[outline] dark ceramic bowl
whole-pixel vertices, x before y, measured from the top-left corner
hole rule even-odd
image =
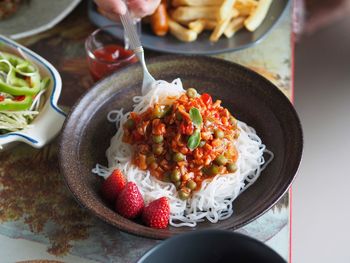
[[[255,184],[238,197],[233,205],[234,215],[228,219],[215,224],[203,222],[193,229],[186,227],[177,228],[171,227],[161,230],[155,230],[120,216],[102,200],[98,190],[103,180],[90,172],[96,163],[107,164],[105,153],[110,143],[110,139],[116,132],[115,125],[108,122],[106,116],[110,110],[123,108],[131,111],[132,103],[132,96],[139,95],[142,81],[142,73],[140,65],[133,65],[106,78],[99,82],[80,99],[71,111],[65,123],[61,139],[60,150],[60,163],[61,171],[69,188],[80,204],[105,221],[127,232],[151,238],[164,239],[176,234],[199,229],[236,229],[250,222],[271,208],[283,195],[291,185],[298,168],[302,153],[302,131],[298,117],[292,105],[284,94],[270,82],[256,73],[239,65],[215,58],[190,56],[166,56],[148,60],[148,67],[151,73],[155,78],[170,81],[178,77],[182,79],[185,88],[192,87],[196,89],[201,93],[206,92],[212,94],[214,99],[221,99],[224,105],[239,119],[254,127],[268,149],[275,153],[275,158],[263,172]]]
[[[266,245],[256,240],[244,235],[228,231],[216,230],[203,230],[205,231],[200,231],[188,233],[171,238],[161,243],[146,253],[138,262],[139,263],[198,263],[229,263],[233,262],[246,263],[285,263],[284,259]]]

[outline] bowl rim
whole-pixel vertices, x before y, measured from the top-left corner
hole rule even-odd
[[[280,255],[274,250],[270,247],[264,243],[252,237],[236,232],[226,230],[218,229],[206,229],[204,230],[193,231],[174,236],[168,239],[163,242],[159,243],[145,252],[137,261],[136,263],[142,263],[150,256],[155,252],[172,243],[178,240],[182,240],[188,237],[205,236],[209,237],[213,235],[228,236],[233,236],[239,239],[243,239],[250,242],[255,244],[262,248],[264,248],[266,251],[275,255],[285,262],[281,255]]]
[[[69,175],[70,166],[65,164],[65,158],[62,149],[69,146],[69,144],[63,142],[69,138],[68,132],[66,129],[70,121],[71,116],[75,110],[88,94],[99,88],[101,82],[109,82],[117,75],[127,71],[131,68],[142,67],[137,64],[132,64],[122,69],[95,83],[92,88],[86,91],[78,100],[70,110],[63,126],[59,141],[59,165],[61,173],[68,188],[73,195],[75,199],[80,205],[88,210],[94,215],[106,222],[116,227],[121,231],[138,236],[159,240],[166,239],[172,236],[165,233],[163,229],[154,229],[130,220],[126,223],[118,222],[107,217],[93,206],[89,204],[77,189],[74,189],[74,181],[72,181]],[[223,64],[228,67],[233,66],[245,72],[251,76],[253,75],[261,81],[267,83],[272,89],[276,90],[275,95],[280,97],[287,104],[290,111],[296,121],[296,129],[300,136],[299,141],[297,165],[294,168],[292,172],[293,176],[289,177],[288,179],[274,196],[268,206],[265,206],[256,210],[250,218],[250,219],[231,227],[225,229],[228,230],[235,230],[248,224],[255,220],[270,210],[285,194],[289,189],[295,179],[299,169],[302,158],[304,141],[301,123],[297,113],[292,103],[287,97],[277,86],[260,74],[242,65],[222,59],[214,57],[210,57],[202,55],[167,55],[154,57],[148,60],[148,64],[176,60],[186,60],[190,59],[210,61]],[[133,228],[134,224],[140,225],[145,232],[141,233]],[[106,209],[111,210],[107,206]]]
[[[13,49],[19,49],[35,61],[34,63],[43,67],[48,71],[50,79],[53,81],[52,90],[50,95],[48,99],[50,103],[50,107],[58,114],[63,116],[64,118],[67,116],[65,112],[60,109],[57,104],[59,98],[61,93],[62,87],[62,80],[58,72],[53,65],[41,56],[20,44],[0,34],[0,44],[4,44],[4,45]],[[22,130],[18,131],[11,132],[0,135],[0,145],[6,146],[13,142],[18,141],[23,141],[29,144],[34,146],[39,145],[41,146],[41,142],[25,133],[29,131],[33,131],[37,128],[33,126],[34,127],[29,127]]]

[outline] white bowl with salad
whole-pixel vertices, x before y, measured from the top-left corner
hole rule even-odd
[[[0,34],[0,151],[5,149],[16,142],[24,142],[36,148],[42,147],[56,136],[62,127],[66,114],[57,106],[57,102],[61,93],[62,83],[60,76],[56,69],[47,61],[30,50],[5,37]]]

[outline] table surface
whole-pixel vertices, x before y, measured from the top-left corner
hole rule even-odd
[[[134,262],[148,250],[160,242],[123,233],[93,216],[77,204],[67,189],[59,172],[57,156],[58,146],[56,141],[39,150],[22,145],[0,154],[0,244],[0,252],[1,262],[14,262],[24,260],[54,260],[62,262]],[[95,28],[88,20],[86,13],[86,3],[83,2],[64,20],[49,31],[18,41],[51,62],[59,71],[63,80],[63,88],[59,104],[68,110],[84,92],[92,86],[93,82],[89,74],[85,59],[84,40]],[[293,97],[292,76],[292,59],[293,61],[291,34],[291,10],[288,11],[281,21],[267,37],[257,45],[251,48],[231,53],[217,55],[215,56],[244,65],[260,73],[278,86],[289,99]],[[255,238],[267,244],[288,260],[290,247],[290,212],[289,193],[287,193],[273,208],[256,220],[236,231]],[[156,56],[161,54],[146,51],[147,55]]]

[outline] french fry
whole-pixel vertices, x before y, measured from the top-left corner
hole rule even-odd
[[[191,42],[196,40],[198,35],[195,31],[188,29],[182,26],[178,23],[174,21],[171,19],[169,19],[169,27],[170,33],[180,40],[186,42]]]
[[[246,18],[245,16],[239,16],[241,17],[233,18],[226,28],[224,32],[224,34],[227,38],[231,38],[234,34],[242,28],[243,28],[244,24],[244,22]]]
[[[169,29],[170,33],[180,40],[186,42],[195,41],[199,35],[205,30],[211,30],[210,41],[215,42],[224,34],[228,38],[233,37],[235,33],[244,27],[250,31],[254,31],[264,20],[273,0],[161,0],[168,3],[167,11],[169,16]]]
[[[267,13],[272,2],[272,0],[260,0],[256,8],[245,21],[244,24],[246,28],[250,31],[255,31],[263,21],[266,16]]]
[[[199,32],[201,32],[204,30],[213,30],[216,26],[218,24],[216,20],[200,19],[193,21],[189,23],[188,22],[188,27],[193,30],[200,34]]]
[[[210,36],[210,41],[215,42],[217,42],[220,37],[223,33],[225,29],[230,21],[230,19],[225,19],[227,20],[221,20],[223,21],[219,22]]]
[[[172,0],[171,4],[175,7],[180,6],[217,6],[221,5],[224,0]]]
[[[234,7],[240,12],[238,13],[242,16],[248,16],[254,11],[255,7],[251,8],[246,6],[237,6],[239,7]]]
[[[215,28],[210,37],[210,41],[214,42],[218,41],[218,40],[224,32],[226,28],[230,22],[232,18],[237,16],[239,14],[237,10],[233,9],[234,10],[230,9],[232,10],[229,14],[229,15],[226,19],[219,21]]]
[[[254,0],[238,0],[235,2],[245,5],[254,6],[256,7],[258,3],[258,1]]]
[[[213,30],[216,26],[217,25],[217,21],[213,20],[205,20],[205,30]]]
[[[217,14],[219,10],[219,7],[201,6],[190,6],[192,7],[187,6],[183,6],[175,9],[171,14],[172,19],[176,21],[177,22],[183,22],[195,20],[203,18],[208,19],[215,20]]]
[[[193,21],[189,23],[188,24],[189,29],[190,29],[197,32],[199,35],[202,31],[207,30],[212,30],[216,27],[217,23],[217,21],[213,20],[202,19],[198,19],[198,20]]]
[[[235,0],[224,0],[224,1],[220,7],[219,12],[217,14],[217,21],[220,21],[218,22],[225,20],[229,17],[231,12],[232,12],[232,7],[234,6]]]
[[[189,23],[188,26],[190,29],[194,31],[198,34],[199,34],[204,30],[206,25],[206,21],[203,19],[199,19]]]
[[[249,16],[255,9],[257,5],[256,4],[252,4],[249,2],[244,3],[237,1],[234,6],[234,8],[236,8],[240,14],[240,16]]]

